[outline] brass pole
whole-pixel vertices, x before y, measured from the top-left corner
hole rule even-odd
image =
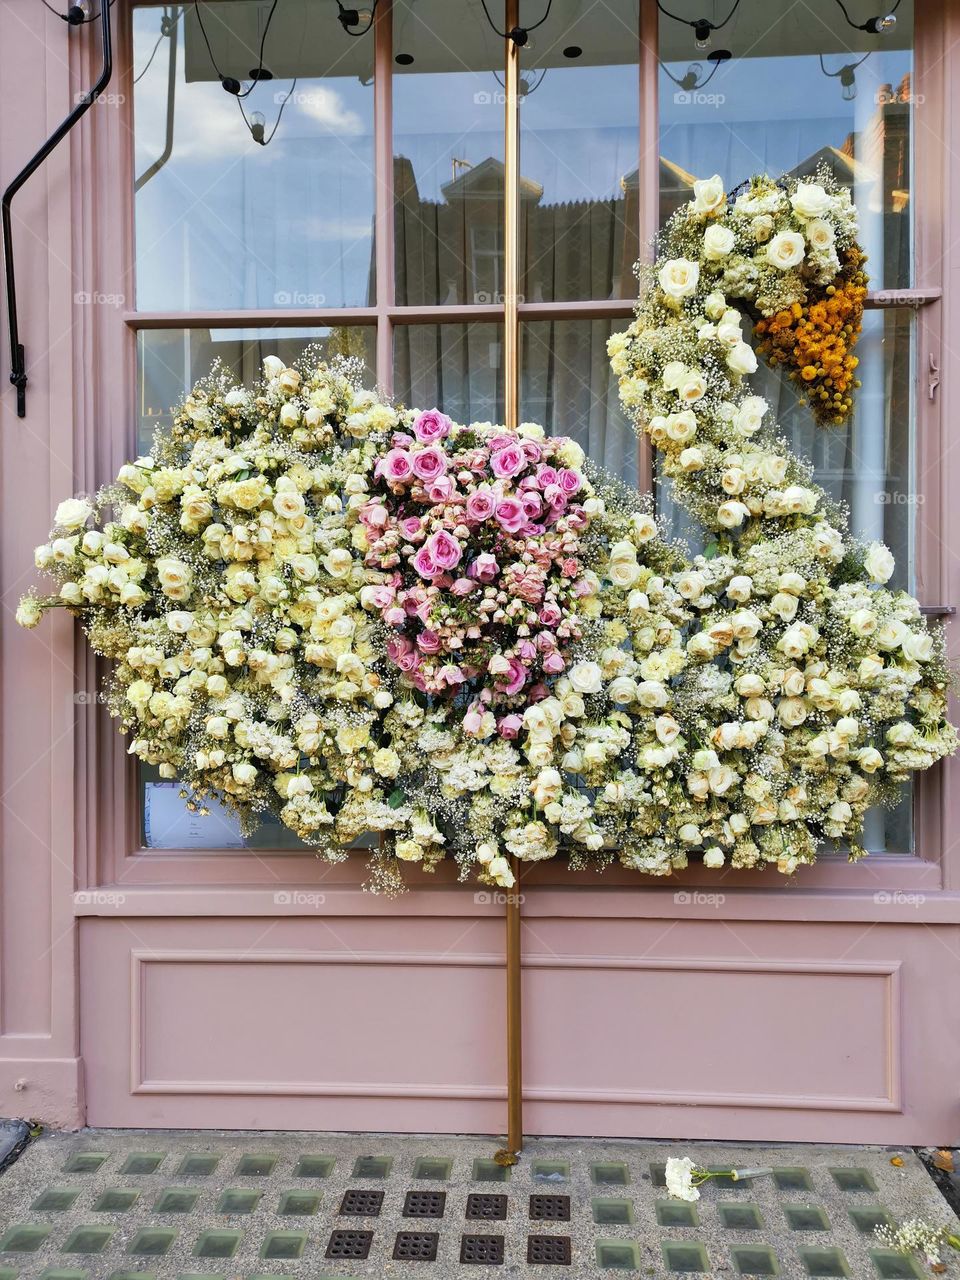
[[[504,162],[504,387],[505,423],[508,429],[515,430],[519,423],[519,329],[518,308],[520,279],[519,256],[519,46],[509,35],[519,24],[519,0],[506,0],[505,81]],[[496,1159],[501,1164],[515,1164],[523,1145],[522,1099],[521,944],[520,889],[520,863],[514,856],[511,861],[515,884],[506,896],[507,1064],[507,1141],[505,1149],[497,1152]]]

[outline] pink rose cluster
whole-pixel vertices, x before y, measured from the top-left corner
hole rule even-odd
[[[374,492],[359,514],[367,535],[366,565],[387,575],[376,591],[376,606],[393,632],[387,651],[412,687],[432,696],[455,700],[466,708],[464,726],[476,732],[493,710],[501,736],[515,738],[522,724],[517,710],[547,694],[550,680],[565,670],[570,646],[579,636],[578,603],[596,587],[581,565],[581,538],[590,521],[582,503],[594,492],[580,471],[559,464],[564,437],[531,439],[503,429],[458,426],[436,409],[417,414],[409,431],[396,431],[376,465]]]

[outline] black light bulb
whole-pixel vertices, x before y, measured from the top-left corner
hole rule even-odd
[[[347,9],[340,5],[338,15],[338,19],[345,31],[349,31],[352,27],[360,26],[360,15],[358,10],[354,8]]]
[[[710,44],[713,30],[713,26],[708,19],[701,19],[693,23],[696,47],[703,50],[708,48]]]
[[[891,13],[885,16],[877,16],[870,19],[863,25],[863,29],[869,33],[878,35],[895,27],[897,20],[895,15]]]
[[[256,111],[251,113],[249,122],[251,135],[254,141],[261,145],[265,145],[265,126],[266,122],[263,113]]]
[[[235,96],[239,95],[242,87],[240,81],[233,77],[221,77],[221,84],[224,90],[228,93]]]
[[[527,31],[521,27],[516,26],[507,34],[517,47],[523,47],[527,45],[529,37]]]

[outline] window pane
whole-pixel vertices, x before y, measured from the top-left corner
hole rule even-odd
[[[362,357],[365,366],[364,383],[369,386],[374,385],[375,335],[373,328],[343,326],[333,328],[276,329],[179,329],[141,330],[138,335],[138,408],[137,447],[140,452],[149,449],[155,430],[172,424],[170,410],[198,379],[207,374],[215,360],[221,361],[238,379],[250,384],[261,376],[262,362],[267,355],[277,355],[289,364],[309,346],[316,346],[321,359],[344,355]]]
[[[316,347],[320,358],[343,354],[364,359],[366,385],[373,385],[375,334],[370,327],[298,329],[246,329],[219,330],[197,329],[143,330],[138,335],[138,397],[137,452],[149,451],[155,431],[171,425],[170,410],[218,358],[237,378],[249,384],[260,376],[263,357],[274,354],[291,363],[308,347]],[[251,837],[242,838],[235,817],[213,805],[209,818],[191,814],[179,796],[180,784],[160,781],[157,770],[138,764],[143,846],[153,848],[234,848],[293,849],[308,848],[269,814]]]
[[[452,4],[447,0],[396,0],[393,19],[395,64],[393,85],[396,300],[400,305],[437,305],[494,301],[502,292],[503,151],[502,42],[491,29],[479,4]],[[492,14],[503,8],[498,0],[487,0]]]
[[[786,376],[762,365],[750,380],[752,389],[766,398],[794,452],[814,462],[816,479],[832,497],[848,506],[851,531],[862,539],[884,541],[894,553],[897,568],[888,586],[912,590],[914,581],[914,549],[917,511],[922,499],[916,489],[914,429],[915,411],[914,344],[915,316],[907,308],[866,311],[858,348],[860,385],[851,422],[840,431],[815,426],[806,402],[799,399]],[[906,787],[904,801],[893,811],[875,810],[868,814],[865,830],[865,846],[873,852],[909,852],[912,848],[912,794]],[[657,504],[671,535],[683,539],[692,552],[701,551],[704,542],[691,533],[690,517],[671,501],[669,482],[657,483]]]
[[[398,401],[410,407],[442,409],[455,420],[464,423],[483,421],[502,422],[504,414],[502,357],[502,327],[491,323],[397,326],[394,337],[395,393]]]
[[[257,69],[269,6],[252,0],[207,0],[201,5],[135,7],[133,21],[136,193],[137,305],[144,310],[226,309],[365,305],[372,299],[374,179],[373,174],[373,34],[353,39],[342,30],[333,5],[293,0],[277,5],[264,41],[263,64],[272,75],[240,100],[223,91],[218,73],[251,86],[251,72]],[[262,117],[266,146],[257,145],[240,111],[254,124],[256,112]]]
[[[660,14],[660,203],[662,220],[689,197],[692,179],[720,173],[730,190],[756,173],[811,175],[823,163],[850,189],[861,211],[862,236],[874,289],[908,287],[912,281],[912,145],[913,3],[906,0],[897,8],[895,28],[877,36],[848,27],[835,0],[809,0],[801,5],[776,7],[763,0],[742,0],[729,24],[713,33],[709,50],[697,50],[691,27]],[[734,55],[705,83],[713,68],[708,55],[721,48]],[[882,10],[858,7],[854,9],[859,18]]]
[[[590,458],[630,484],[636,484],[639,447],[636,437],[620,406],[616,379],[611,372],[605,346],[611,333],[623,327],[623,320],[577,320],[529,322],[523,326],[521,349],[521,419],[541,424],[549,434],[569,435],[578,441]]]
[[[547,22],[535,31],[521,53],[522,77],[520,168],[525,185],[521,294],[530,302],[633,297],[637,287],[632,268],[639,255],[639,0],[610,0],[588,8],[569,1],[554,4]]]

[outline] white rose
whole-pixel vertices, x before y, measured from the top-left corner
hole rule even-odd
[[[742,342],[732,348],[726,358],[727,367],[736,374],[751,374],[755,372],[758,366],[757,358],[751,346],[747,343]]]
[[[708,318],[713,321],[718,321],[727,309],[726,299],[721,291],[713,291],[706,298],[704,304],[704,311]]]
[[[657,525],[653,517],[644,513],[635,513],[631,518],[631,529],[636,540],[642,543],[650,540],[657,535]]]
[[[767,246],[766,253],[766,260],[772,266],[785,271],[793,268],[803,261],[805,254],[805,242],[803,237],[799,232],[785,231],[779,233],[772,238]]]
[[[834,231],[831,225],[822,219],[816,218],[807,223],[806,230],[807,240],[811,247],[818,252],[827,252],[833,247],[835,238]]]
[[[666,688],[660,681],[642,681],[637,687],[637,700],[642,707],[649,709],[658,709],[667,705],[668,695]]]
[[[886,583],[893,574],[895,567],[895,559],[887,547],[881,543],[875,542],[869,547],[864,560],[864,567],[872,581],[881,584]]]
[[[876,631],[878,623],[876,614],[871,609],[863,608],[854,611],[848,619],[849,626],[854,633],[862,637],[869,636]]]
[[[733,529],[740,526],[750,513],[748,507],[743,503],[736,500],[731,500],[720,505],[717,511],[717,520],[721,527]]]
[[[93,512],[93,505],[86,499],[71,498],[63,501],[57,507],[54,519],[55,527],[73,530],[81,529]]]
[[[660,286],[665,294],[671,299],[678,301],[695,293],[699,279],[699,263],[681,258],[667,261],[660,270],[658,277]]]
[[[703,859],[703,865],[708,868],[717,869],[723,866],[725,862],[725,856],[722,850],[719,846],[714,845],[710,847],[704,852]]]
[[[833,199],[820,184],[799,182],[789,200],[795,213],[802,218],[820,218],[833,207]]]
[[[671,1157],[667,1159],[665,1173],[666,1188],[671,1197],[687,1201],[697,1201],[700,1197],[700,1193],[692,1182],[693,1172],[696,1167],[689,1157],[678,1158]]]
[[[598,663],[586,661],[575,664],[569,671],[569,679],[575,691],[581,694],[595,694],[600,692],[602,688],[602,675]]]
[[[686,372],[686,365],[681,361],[670,361],[664,366],[661,378],[663,385],[666,390],[676,390],[680,383]]]
[[[277,377],[284,371],[285,366],[282,360],[275,356],[270,355],[264,358],[262,365],[265,378],[269,380]]]
[[[764,243],[769,240],[772,233],[774,224],[773,219],[769,214],[759,214],[752,219],[751,224],[751,230],[754,238],[757,243]]]
[[[702,374],[696,370],[688,370],[681,379],[676,389],[680,398],[684,403],[691,404],[702,398],[707,389],[707,384]]]
[[[692,410],[682,410],[682,411],[668,415],[666,422],[666,433],[669,438],[677,443],[686,443],[695,436],[697,428],[697,418]]]
[[[693,212],[700,214],[707,214],[712,213],[722,207],[726,199],[726,195],[723,181],[720,175],[715,174],[711,178],[695,180],[693,185],[694,197],[691,203]]]
[[[38,625],[42,616],[42,611],[36,597],[26,596],[21,600],[16,612],[15,619],[18,625],[31,630]]]
[[[743,575],[735,575],[728,584],[727,589],[728,596],[740,603],[746,602],[750,598],[753,585],[752,580],[749,576]]]
[[[719,224],[711,224],[704,233],[703,242],[704,255],[708,260],[717,261],[727,256],[732,250],[735,244],[735,236],[732,230]]]
[[[704,468],[705,462],[704,454],[701,449],[694,447],[684,448],[679,457],[680,468],[686,472],[690,472]]]
[[[933,637],[928,633],[923,632],[917,633],[911,632],[902,643],[902,652],[908,660],[916,662],[928,662],[933,655]]]
[[[738,407],[735,420],[736,428],[745,435],[752,435],[758,430],[769,407],[767,401],[760,396],[750,395],[745,398]]]

